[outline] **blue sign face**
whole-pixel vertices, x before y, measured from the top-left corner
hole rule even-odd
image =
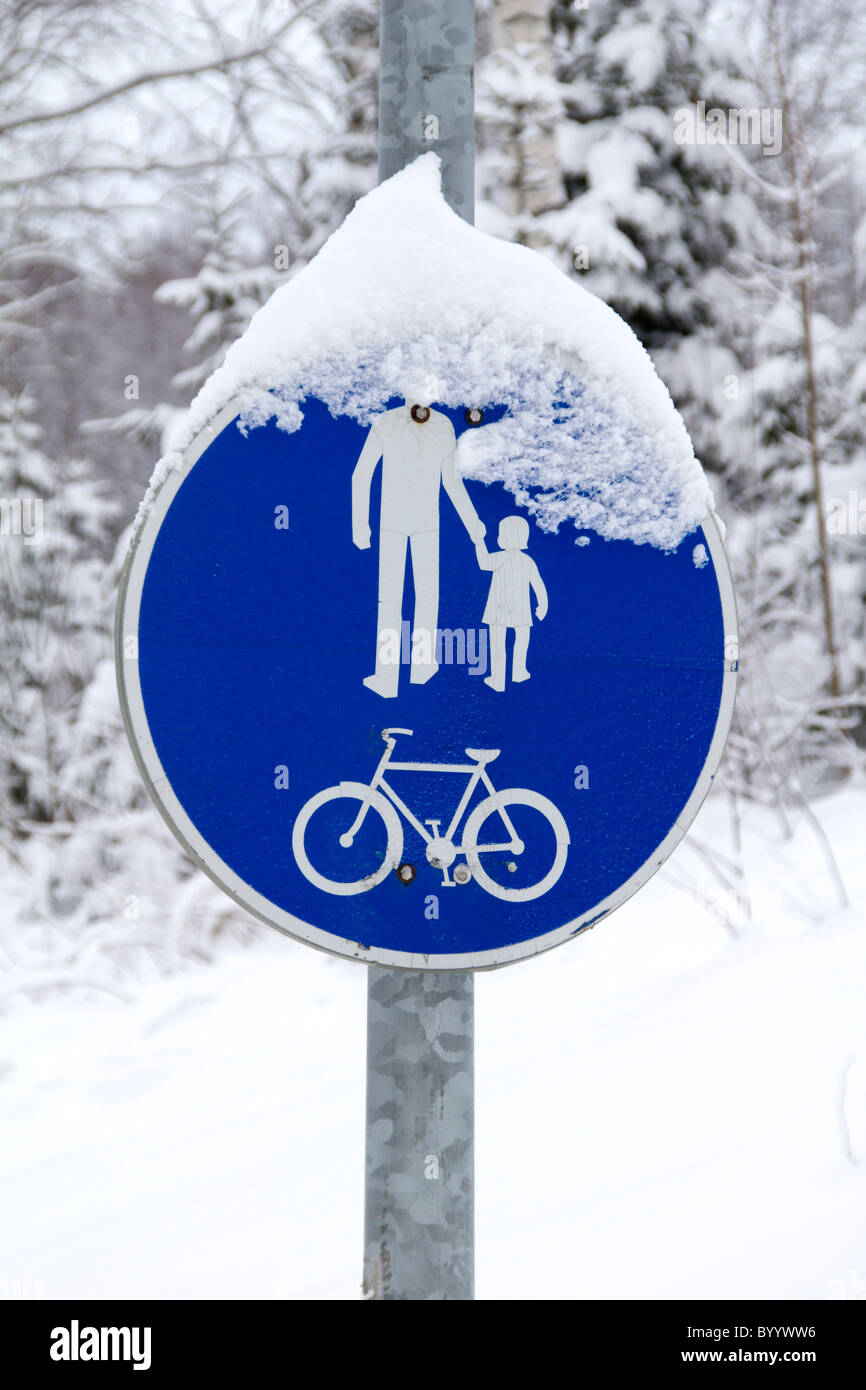
[[[419,969],[493,966],[543,950],[592,925],[645,881],[686,830],[718,764],[732,704],[736,650],[733,606],[723,549],[712,519],[671,553],[574,531],[544,532],[501,484],[464,481],[455,467],[455,438],[498,414],[395,401],[366,428],[311,399],[294,434],[270,424],[241,434],[230,406],[163,486],[136,540],[121,599],[122,684],[127,722],[144,773],[168,821],[203,867],[240,902],[278,928],[344,956]]]

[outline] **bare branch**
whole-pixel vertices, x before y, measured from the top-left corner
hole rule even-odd
[[[212,56],[205,62],[161,70],[147,71],[71,104],[46,111],[32,112],[0,124],[0,135],[17,129],[68,118],[110,101],[118,96],[141,87],[179,78],[190,77],[213,71],[221,71],[264,55],[298,20],[308,15],[320,4],[322,0],[309,0],[308,4],[296,11],[263,41],[238,53]]]

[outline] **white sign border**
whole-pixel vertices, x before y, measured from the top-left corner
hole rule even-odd
[[[200,431],[158,489],[133,538],[121,579],[115,626],[116,669],[122,716],[142,777],[161,814],[188,855],[224,891],[249,913],[285,934],[331,954],[383,966],[413,970],[489,970],[535,956],[585,932],[632,896],[662,865],[686,833],[709,790],[722,757],[733,714],[737,679],[737,659],[719,655],[725,666],[719,714],[705,763],[689,798],[666,837],[638,870],[620,888],[576,919],[542,936],[493,950],[460,954],[423,954],[373,947],[321,930],[281,909],[250,886],[221,859],[198,831],[178,799],[161,764],[150,733],[140,685],[138,663],[138,630],[142,592],[150,557],[162,523],[180,487],[207,448],[243,411],[242,401],[235,397]],[[719,585],[726,649],[737,651],[737,616],[733,583],[718,521],[710,512],[701,525]],[[126,656],[131,636],[134,656]]]

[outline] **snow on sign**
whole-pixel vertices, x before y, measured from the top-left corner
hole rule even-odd
[[[397,966],[462,969],[500,965],[558,944],[594,924],[644,882],[684,835],[721,759],[736,683],[736,624],[730,578],[711,498],[682,424],[643,350],[622,320],[533,252],[488,238],[453,215],[440,196],[436,157],[426,156],[364,198],[316,258],[265,305],[195,403],[185,439],[160,465],[144,505],[125,574],[118,621],[120,683],[127,725],[143,773],[165,817],[199,864],[237,901],[275,927],[340,955]]]

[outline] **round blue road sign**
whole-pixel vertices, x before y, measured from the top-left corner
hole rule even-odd
[[[269,424],[241,433],[238,403],[231,404],[199,435],[157,493],[135,539],[125,573],[118,617],[118,656],[123,713],[142,772],[162,812],[187,850],[225,891],[264,921],[315,946],[359,960],[409,968],[466,969],[498,966],[554,946],[592,926],[643,884],[683,836],[711,783],[731,720],[737,661],[735,608],[724,548],[712,514],[672,552],[567,527],[545,531],[502,484],[464,479],[455,465],[455,440],[504,413],[494,405],[459,408],[395,399],[365,427],[311,399],[294,434]]]

